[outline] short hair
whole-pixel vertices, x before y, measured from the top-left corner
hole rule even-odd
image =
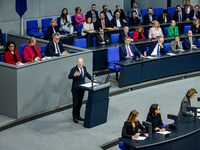
[[[186,0],[186,2],[189,1],[190,3],[190,0]]]
[[[50,23],[51,26],[52,24],[52,23],[56,22],[57,24],[57,20],[53,19],[52,19]]]
[[[142,28],[141,34],[142,33],[144,32],[144,29],[142,25],[138,25],[135,29],[136,32],[139,33],[139,29]]]
[[[135,11],[136,15],[138,13],[134,10],[130,13],[133,14]]]
[[[108,5],[103,5],[102,8],[105,9],[103,8],[107,6]]]
[[[60,37],[60,34],[56,33],[54,34],[53,34],[52,38],[56,38],[54,37],[58,36]]]
[[[158,28],[160,28],[160,23],[156,20],[155,20],[151,23],[153,23],[153,27],[155,27],[155,23],[158,22]]]
[[[118,7],[120,7],[120,5],[116,5],[116,9]]]
[[[8,41],[6,44],[6,46],[5,51],[9,51],[9,48],[8,48],[12,43],[14,45],[14,49],[16,49],[16,44],[12,41]]]
[[[125,40],[129,39],[130,41],[130,37],[125,37],[125,39],[123,40]]]
[[[179,5],[177,5],[176,8],[178,7],[182,7]]]
[[[133,4],[136,3],[137,5],[137,2],[133,2]]]
[[[96,4],[92,4],[91,7],[94,6],[96,6]]]
[[[196,22],[197,21],[199,21],[199,19],[195,18],[193,22],[194,25]]]
[[[104,28],[99,27],[101,28],[98,28],[98,32]]]
[[[195,5],[195,9],[197,6],[199,9],[199,5]]]
[[[30,37],[32,38],[29,38],[28,43],[29,47],[31,43],[37,40],[36,39],[35,37]]]
[[[150,9],[153,10],[152,7],[149,7],[148,10]]]
[[[188,91],[186,94],[187,97],[189,97],[193,96],[194,93],[198,93],[197,92],[194,88],[192,88],[189,90]]]
[[[105,16],[105,14],[102,10],[102,12],[99,13],[102,14]]]
[[[156,116],[155,111],[156,110],[157,110],[159,105],[157,104],[152,104],[149,109],[149,111],[148,115],[154,117],[160,116],[160,114],[157,114]]]
[[[127,119],[127,121],[133,123],[135,119],[139,114],[140,113],[135,110],[132,110],[129,115]]]
[[[189,31],[193,32],[190,30],[188,30],[187,33],[187,35]]]
[[[78,13],[76,12],[80,9],[81,12],[81,8],[80,7],[76,7],[75,9],[75,13]]]
[[[174,21],[176,20],[172,20],[171,19],[170,24]]]
[[[180,40],[180,36],[178,35],[176,35],[175,38],[178,37]]]
[[[124,26],[124,28],[128,27],[129,28],[128,26]]]
[[[164,8],[163,13],[168,13],[168,11],[169,10],[165,9]]]

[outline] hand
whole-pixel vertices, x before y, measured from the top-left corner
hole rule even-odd
[[[95,22],[96,22],[96,20],[92,21]]]
[[[124,23],[128,23],[127,22],[124,18],[123,21]]]
[[[62,54],[63,55],[68,55],[68,52],[67,51],[63,51]]]
[[[101,42],[101,44],[105,44],[105,42]]]
[[[92,80],[95,82],[97,82],[97,80]]]
[[[186,50],[180,49],[180,51],[184,51]]]
[[[114,29],[118,29],[118,28],[114,26]]]
[[[198,48],[194,45],[192,45],[190,46],[194,49],[196,49]]]
[[[187,18],[186,21],[189,21],[189,18]]]
[[[18,65],[22,62],[17,62],[16,65]]]
[[[132,42],[135,40],[131,39],[129,40]]]
[[[74,74],[74,76],[80,76],[80,72],[78,71],[77,70]]]
[[[142,55],[140,57],[144,58],[146,57]]]
[[[58,32],[56,33],[60,35],[60,33]]]
[[[144,52],[144,56],[147,56],[146,51]]]
[[[35,60],[40,60],[40,58],[38,57],[36,57]]]
[[[88,30],[91,31],[93,31],[93,29]]]
[[[105,40],[108,42],[109,40],[110,39]]]
[[[138,138],[140,136],[135,134],[136,135],[132,136],[132,138]]]
[[[163,47],[162,43],[158,43],[158,45],[161,45],[159,46]]]
[[[165,128],[163,128],[158,130],[161,132],[164,132],[165,130]]]
[[[155,131],[159,130],[161,129],[157,127],[156,126]]]

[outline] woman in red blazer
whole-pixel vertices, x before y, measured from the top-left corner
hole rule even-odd
[[[145,36],[143,35],[144,29],[140,24],[139,26],[135,28],[135,31],[132,35],[133,40],[135,41],[143,39],[145,39]]]
[[[21,60],[17,50],[15,49],[16,47],[15,43],[12,41],[10,41],[6,43],[6,48],[4,54],[4,59],[6,63],[8,63],[12,64],[17,65],[21,63]]]
[[[23,53],[23,57],[26,62],[32,62],[30,61],[34,60],[36,61],[41,59],[41,55],[39,50],[36,44],[36,38],[32,37],[31,37],[28,42],[28,45],[24,48]]]

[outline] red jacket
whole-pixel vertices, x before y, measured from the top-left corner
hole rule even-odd
[[[24,49],[23,52],[23,57],[26,62],[28,62],[32,61],[32,58],[34,60],[36,57],[36,56],[32,49],[28,44]],[[37,45],[34,46],[34,47],[37,53],[37,57],[42,58],[41,57],[41,55],[38,49]],[[33,58],[32,57],[33,55]]]
[[[16,63],[15,63],[12,55],[10,51],[5,51],[4,54],[4,59],[6,63],[8,63],[16,65]],[[14,52],[17,58],[17,61],[20,62],[21,62],[21,60],[17,50],[15,48]]]
[[[135,31],[132,35],[133,40],[136,41],[141,39],[138,39],[138,33]],[[144,37],[143,33],[141,33],[142,39],[145,39],[145,35]]]

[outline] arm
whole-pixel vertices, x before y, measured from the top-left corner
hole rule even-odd
[[[120,59],[125,60],[126,60],[126,56],[125,56],[121,47],[119,47]]]
[[[34,47],[37,53],[37,58],[38,56],[41,60],[41,55],[39,50],[36,44]]]
[[[50,29],[50,25],[47,29],[47,31],[46,35],[47,39],[51,39],[52,38],[52,34]]]
[[[192,113],[187,111],[187,106],[189,106],[187,101],[184,101],[182,104],[182,109],[181,109],[183,116],[187,116],[188,115],[192,116],[194,114]]]
[[[179,31],[178,26],[174,26],[176,27],[176,31],[175,35],[179,35]]]
[[[170,43],[170,51],[177,51],[175,45],[173,41]]]
[[[135,52],[140,58],[142,54],[141,53],[136,47],[133,43],[132,45],[135,50]]]
[[[106,35],[103,37],[107,40],[105,40],[105,44],[111,44],[111,42],[108,36]]]
[[[54,52],[52,47],[50,43],[48,43],[47,46],[46,51],[48,51],[49,55],[52,56],[59,56],[59,54],[57,54]]]
[[[186,49],[190,49],[190,46],[185,37],[183,44],[184,42],[184,48]]]
[[[143,33],[141,33],[142,39],[145,39],[145,37]]]
[[[163,127],[163,123],[161,117],[160,115],[159,120],[158,124],[159,124],[158,126],[161,130]]]
[[[161,28],[159,28],[161,36],[164,36]]]
[[[167,32],[167,36],[172,36],[173,34],[171,28],[171,27],[172,26],[168,27]]]
[[[73,68],[72,68],[69,75],[68,74],[68,79],[72,79],[76,77],[74,76],[75,70]]]
[[[16,65],[16,64],[10,56],[8,52],[4,52],[4,56],[5,62],[11,64]]]
[[[21,62],[21,59],[19,55],[17,50],[14,51],[16,56],[17,56],[17,61],[20,62]]]
[[[125,122],[123,127],[122,130],[122,137],[125,138],[132,138],[132,135],[128,134],[127,135],[127,130],[128,126],[126,122]]]
[[[98,36],[96,36],[96,43],[99,47],[101,44],[100,37]]]
[[[23,53],[23,57],[26,62],[28,62],[33,61],[31,60],[35,58],[29,57],[29,49],[27,45],[24,49]]]
[[[138,40],[138,35],[136,31],[132,34],[132,37],[134,41]]]
[[[108,20],[107,19],[109,27],[112,27],[113,29],[114,25]]]
[[[59,46],[60,49],[61,54],[64,50],[65,52],[65,50],[61,41],[59,42],[60,48]]]
[[[166,54],[166,50],[164,44],[163,47],[160,47],[160,53],[162,54]]]
[[[152,28],[150,28],[149,35],[149,39],[153,38],[152,37]]]
[[[145,135],[144,134],[146,131],[146,129],[142,126],[140,122],[138,120],[138,127],[141,131],[140,130],[141,135]]]
[[[152,123],[153,119],[152,121],[152,117],[148,116],[147,117],[146,121],[151,122]],[[154,125],[153,127],[153,123],[152,126],[152,131],[155,132],[156,131]]]
[[[74,15],[75,21],[78,25],[79,24],[82,22],[78,19],[78,15],[76,14]]]
[[[63,18],[61,18],[60,21],[60,26],[64,26],[65,24]]]

